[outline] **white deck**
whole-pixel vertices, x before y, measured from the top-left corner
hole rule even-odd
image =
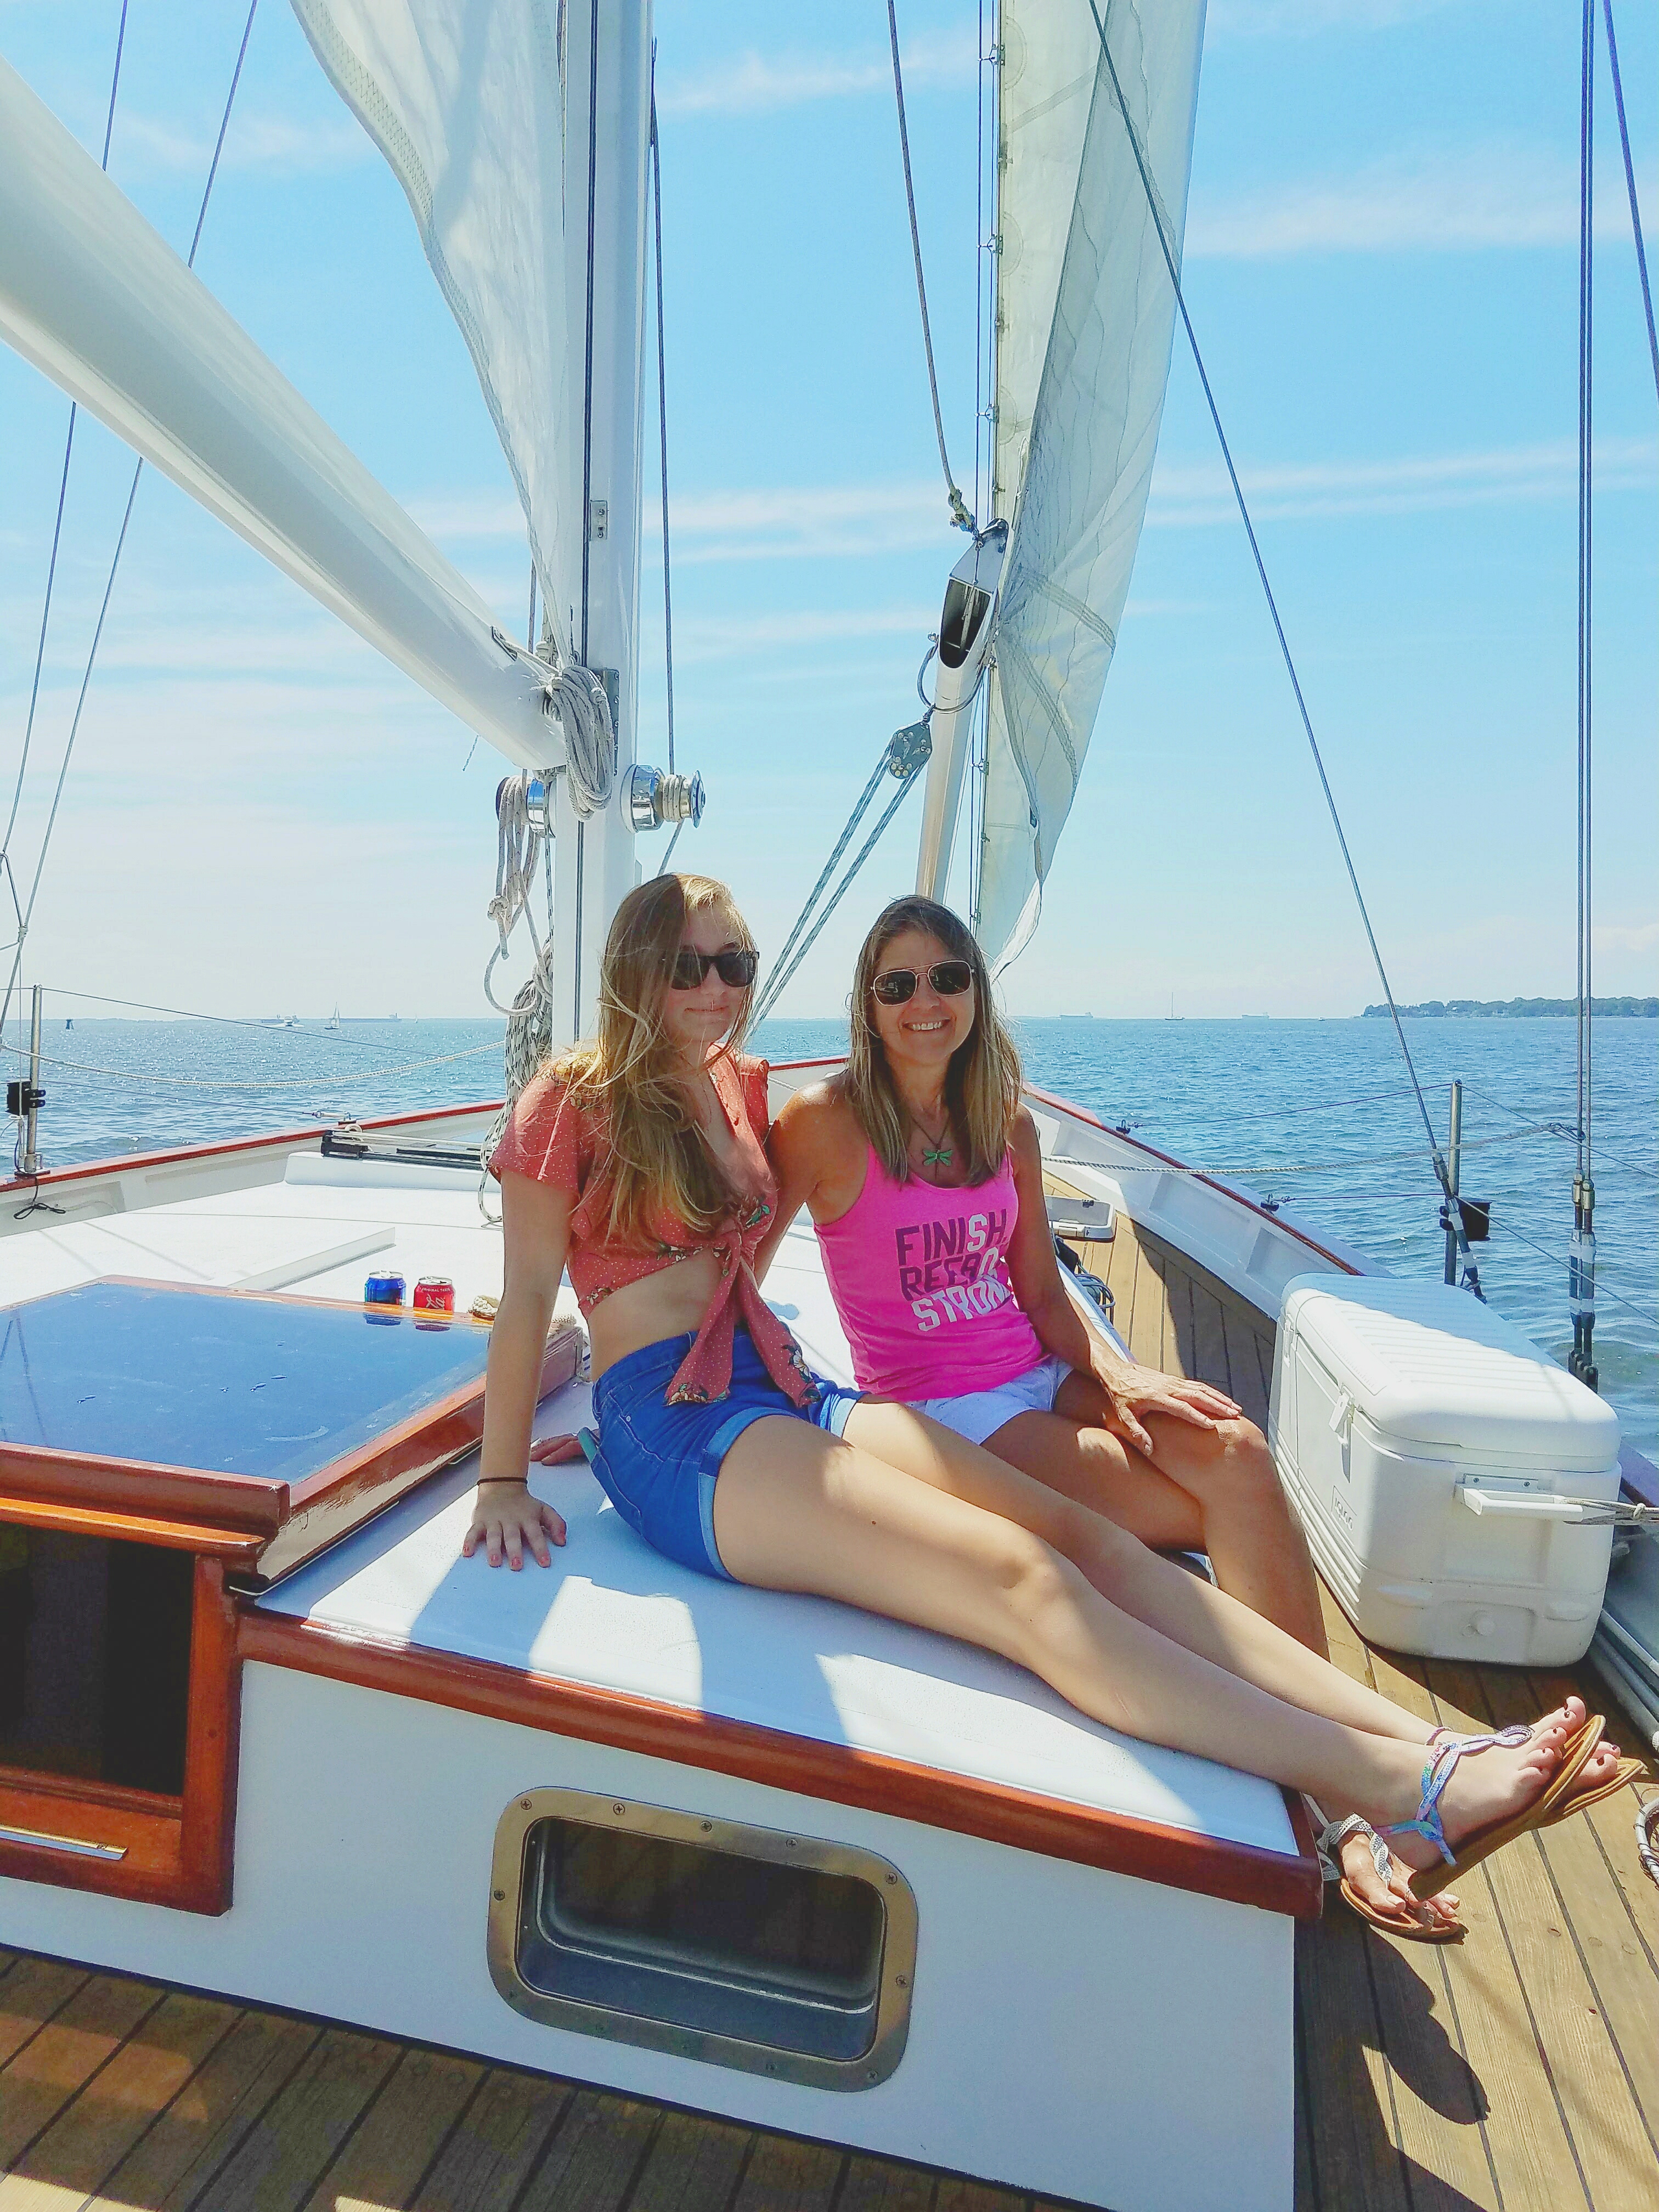
[[[647,1549],[621,1522],[586,1468],[543,1470],[536,1486],[566,1516],[572,1535],[552,1571],[495,1572],[458,1556],[474,1462],[467,1462],[325,1555],[263,1601],[268,1609],[589,1686],[612,1688],[806,1738],[901,1757],[934,1768],[1292,1856],[1296,1850],[1279,1790],[1255,1778],[1122,1737],[1086,1721],[1024,1670],[970,1647],[828,1602],[739,1588],[684,1571]],[[477,1292],[501,1290],[501,1237],[478,1213],[474,1178],[463,1172],[333,1162],[300,1153],[289,1158],[281,1181],[55,1226],[49,1222],[5,1245],[9,1296],[23,1299],[110,1274],[357,1300],[371,1267],[449,1275],[462,1310]],[[796,1224],[767,1281],[770,1297],[820,1371],[850,1380],[849,1358],[809,1227]],[[542,1411],[543,1431],[586,1418],[586,1392],[575,1389]]]

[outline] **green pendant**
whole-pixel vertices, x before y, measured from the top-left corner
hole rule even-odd
[[[936,1149],[928,1149],[925,1146],[923,1158],[925,1164],[949,1164],[953,1158],[953,1147],[945,1146]]]

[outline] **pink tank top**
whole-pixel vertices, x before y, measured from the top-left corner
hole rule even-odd
[[[1010,1154],[998,1174],[983,1184],[945,1189],[915,1178],[902,1185],[890,1179],[870,1146],[863,1189],[846,1213],[817,1230],[831,1291],[852,1352],[856,1380],[862,1389],[911,1401],[994,1389],[1029,1370],[1047,1355],[1029,1320],[1016,1301],[1005,1263],[1019,1211]]]

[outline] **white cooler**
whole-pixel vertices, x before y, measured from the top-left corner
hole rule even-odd
[[[1620,1425],[1613,1410],[1470,1293],[1438,1284],[1325,1273],[1294,1278],[1283,1292],[1267,1434],[1283,1483],[1299,1512],[1319,1571],[1363,1637],[1388,1649],[1432,1656],[1553,1667],[1581,1658],[1596,1626],[1609,1566],[1612,1527],[1575,1524],[1581,1500],[1602,1504],[1619,1496]]]

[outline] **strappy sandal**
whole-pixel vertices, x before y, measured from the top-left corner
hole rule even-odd
[[[1513,1728],[1473,1738],[1455,1738],[1442,1744],[1424,1771],[1419,1809],[1413,1820],[1383,1826],[1381,1835],[1418,1833],[1434,1844],[1443,1863],[1440,1867],[1416,1870],[1408,1881],[1411,1895],[1425,1902],[1518,1836],[1583,1809],[1588,1795],[1573,1796],[1571,1784],[1601,1740],[1600,1717],[1592,1717],[1568,1740],[1556,1771],[1535,1800],[1522,1812],[1471,1832],[1454,1851],[1446,1840],[1438,1808],[1443,1792],[1462,1759],[1500,1745],[1511,1748],[1530,1738],[1531,1729]]]
[[[1463,1923],[1434,1916],[1426,1921],[1414,1917],[1402,1900],[1392,1911],[1379,1908],[1354,1887],[1342,1870],[1340,1853],[1343,1844],[1356,1834],[1365,1838],[1378,1879],[1387,1882],[1392,1871],[1393,1858],[1387,1844],[1364,1817],[1353,1814],[1342,1820],[1325,1823],[1316,1841],[1325,1881],[1336,1884],[1345,1903],[1366,1924],[1401,1940],[1438,1943],[1461,1942],[1468,1931]]]
[[[1614,1796],[1646,1771],[1639,1758],[1621,1757],[1613,1773],[1599,1783],[1587,1783],[1578,1790],[1569,1790],[1540,1826],[1554,1825]],[[1563,1760],[1571,1757],[1587,1734],[1590,1736],[1592,1751],[1598,1746],[1605,1729],[1604,1716],[1594,1713],[1563,1744]],[[1516,1724],[1498,1733],[1493,1741],[1514,1746],[1529,1740],[1534,1729]],[[1471,1746],[1486,1739],[1462,1738],[1450,1729],[1443,1728],[1434,1730],[1428,1740],[1429,1747],[1461,1741]]]

